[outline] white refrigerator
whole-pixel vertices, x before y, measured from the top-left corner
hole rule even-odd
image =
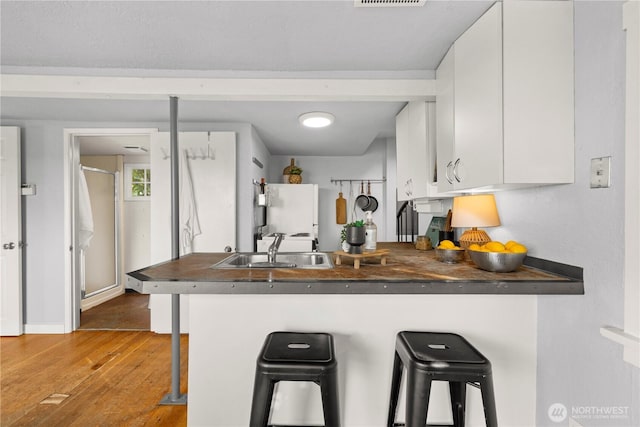
[[[267,184],[266,189],[267,200],[266,225],[262,227],[262,232],[257,241],[257,252],[266,252],[273,241],[272,233],[284,233],[285,235],[279,249],[280,252],[307,252],[315,249],[318,235],[318,184]]]

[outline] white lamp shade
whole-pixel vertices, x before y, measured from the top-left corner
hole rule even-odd
[[[471,195],[454,197],[453,202],[451,227],[485,227],[500,226],[500,221],[496,205],[494,194],[479,194],[477,195]]]

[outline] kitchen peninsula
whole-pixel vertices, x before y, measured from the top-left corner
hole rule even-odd
[[[127,287],[143,293],[190,293],[190,335],[189,344],[188,423],[197,426],[247,426],[256,358],[267,333],[278,330],[329,332],[334,335],[339,366],[341,408],[344,426],[383,426],[386,419],[395,334],[402,330],[450,331],[462,334],[492,361],[499,423],[503,425],[535,425],[537,343],[537,295],[580,295],[584,293],[581,268],[530,258],[518,271],[511,273],[493,273],[480,270],[469,263],[450,265],[437,262],[432,251],[416,251],[411,244],[386,243],[381,246],[391,249],[385,266],[375,261],[365,263],[357,271],[349,261],[332,269],[214,269],[210,267],[230,254],[197,253],[130,273]],[[276,393],[271,424],[323,424],[318,387],[302,383],[283,383]],[[429,422],[446,422],[450,417],[446,390],[434,386]],[[481,399],[477,390],[468,387],[468,418],[471,423],[482,418]]]

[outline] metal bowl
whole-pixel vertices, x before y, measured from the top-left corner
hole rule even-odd
[[[468,254],[475,265],[484,270],[495,272],[511,272],[517,270],[522,265],[527,253],[511,253],[491,252],[487,252],[468,250]]]
[[[464,249],[447,249],[435,248],[436,259],[439,261],[450,264],[458,263],[463,261],[465,253]]]

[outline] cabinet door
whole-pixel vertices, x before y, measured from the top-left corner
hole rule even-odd
[[[409,174],[411,159],[409,145],[409,104],[396,116],[396,164],[397,194],[397,199],[400,201],[410,200],[412,198],[410,190],[408,186],[410,177]]]
[[[454,82],[455,130],[454,134],[455,146],[453,174],[455,189],[465,189],[503,183],[502,96],[502,47],[501,24],[501,4],[497,3],[488,11],[468,30],[456,41],[454,57]]]
[[[434,177],[429,178],[429,174],[432,174],[433,168],[429,161],[428,150],[429,146],[428,127],[428,103],[421,101],[409,102],[409,181],[408,186],[412,199],[429,197],[428,184]]]
[[[454,158],[454,56],[455,46],[453,45],[441,62],[436,72],[436,118],[437,162],[437,185],[439,193],[454,190],[452,173]]]
[[[574,181],[574,117],[573,6],[572,2],[555,1],[507,2],[503,3],[504,77],[504,183],[516,183],[542,184],[547,183],[569,183]]]
[[[411,101],[396,117],[397,182],[398,194],[398,200],[409,200],[434,196],[436,192],[433,186],[435,163],[435,151],[433,130],[434,116],[433,104],[422,101]]]

